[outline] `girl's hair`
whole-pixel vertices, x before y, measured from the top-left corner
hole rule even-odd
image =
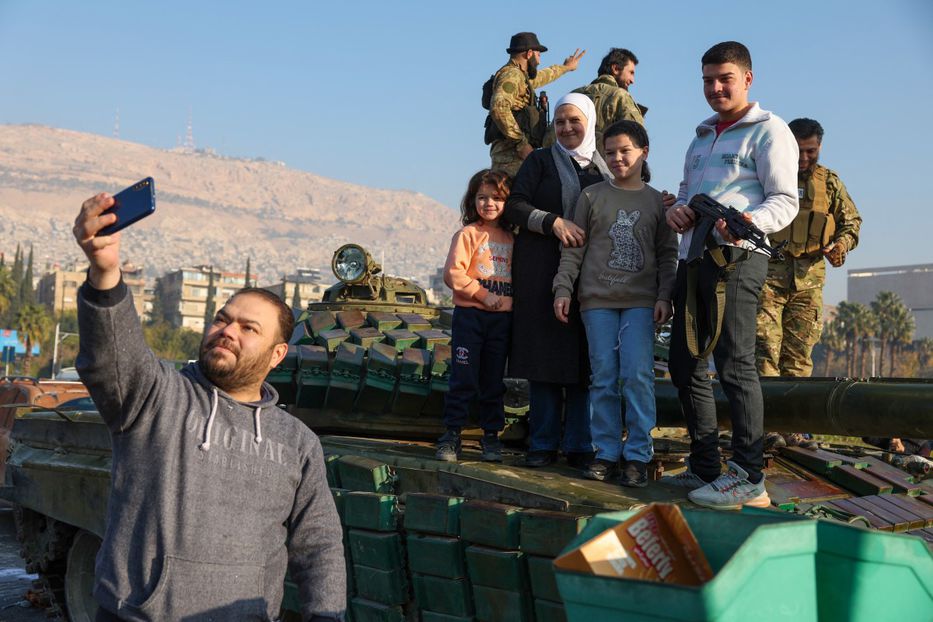
[[[624,120],[611,124],[605,131],[603,135],[603,145],[610,137],[622,135],[628,136],[635,145],[639,148],[644,148],[649,147],[649,142],[648,135],[644,127],[640,123],[630,120]],[[645,160],[642,167],[641,180],[646,183],[650,181],[650,171],[647,163]]]
[[[480,220],[475,203],[477,193],[482,185],[487,184],[494,187],[498,193],[502,195],[503,199],[507,199],[510,193],[511,179],[508,174],[501,171],[486,169],[482,169],[473,175],[469,181],[467,190],[461,202],[461,221],[464,226]]]

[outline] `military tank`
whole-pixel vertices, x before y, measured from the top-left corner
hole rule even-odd
[[[331,267],[339,282],[299,313],[287,357],[269,376],[285,407],[322,437],[330,486],[345,530],[350,620],[562,620],[564,615],[550,562],[596,512],[634,508],[653,501],[687,503],[682,491],[655,484],[636,490],[581,479],[578,472],[561,463],[541,470],[522,467],[527,405],[520,382],[510,382],[506,452],[502,464],[482,463],[476,445],[466,442],[462,461],[453,464],[435,461],[432,441],[440,434],[450,363],[450,310],[428,304],[425,291],[412,282],[386,275],[364,248],[350,244],[336,250]],[[20,407],[3,424],[11,439],[1,496],[15,504],[18,531],[27,568],[43,577],[59,614],[75,622],[94,619],[96,605],[90,595],[95,557],[103,534],[110,479],[110,438],[101,418],[86,399],[73,409]],[[841,447],[834,451],[791,448],[767,457],[768,490],[777,509],[869,524],[872,528],[926,535],[933,526],[933,489],[923,473],[906,471],[884,461],[885,454],[864,448]],[[767,429],[851,436],[933,437],[933,382],[918,380],[763,379]],[[689,447],[682,432],[656,437],[652,477],[681,469]],[[677,395],[669,380],[659,376],[657,384],[658,426],[683,426]],[[283,619],[296,619],[297,603],[294,587],[287,581]],[[723,429],[728,429],[728,403],[717,388],[717,405]],[[659,375],[663,377],[665,345],[661,338],[656,348]]]

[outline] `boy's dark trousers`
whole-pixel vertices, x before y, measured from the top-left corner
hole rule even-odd
[[[729,402],[732,426],[733,461],[747,471],[751,482],[760,482],[763,465],[763,401],[755,359],[756,321],[758,300],[767,272],[767,259],[765,255],[725,245],[723,251],[730,265],[721,270],[705,252],[698,271],[698,290],[714,291],[716,278],[726,278],[724,314],[720,339],[712,352],[719,380]],[[673,383],[677,389],[691,439],[690,467],[695,474],[707,481],[715,479],[721,472],[716,411],[707,360],[694,358],[687,348],[685,328],[686,264],[682,260],[678,266],[674,298],[674,313],[669,361],[669,368]]]
[[[506,389],[503,379],[509,347],[512,312],[495,312],[460,306],[454,308],[452,327],[451,367],[448,392],[445,399],[444,422],[447,427],[463,428],[467,423],[469,408],[473,399],[478,397],[479,409],[479,422],[484,431],[501,431],[504,427],[503,399]]]

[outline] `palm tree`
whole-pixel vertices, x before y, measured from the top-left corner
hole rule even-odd
[[[857,312],[858,338],[860,344],[859,353],[859,374],[862,378],[867,376],[865,367],[866,359],[866,351],[873,346],[871,341],[877,331],[877,318],[870,308],[857,302]]]
[[[25,346],[25,354],[23,364],[23,371],[26,375],[30,370],[33,346],[45,340],[51,330],[52,320],[42,305],[31,303],[22,305],[17,315],[16,324],[18,333]]]
[[[829,376],[832,359],[833,355],[838,351],[843,349],[846,343],[844,329],[837,317],[828,322],[825,322],[821,340],[825,348],[826,356],[824,366],[823,376]]]
[[[922,373],[926,371],[927,368],[933,366],[933,338],[929,337],[925,337],[915,342],[915,349],[917,353],[919,366]]]
[[[858,331],[858,303],[852,303],[844,301],[837,306],[836,315],[834,321],[838,322],[844,341],[844,350],[846,361],[846,370],[845,375],[851,377],[855,375],[855,349],[857,341]]]
[[[894,311],[891,329],[890,368],[892,375],[894,371],[894,361],[895,355],[900,353],[902,346],[907,345],[911,343],[915,327],[915,321],[911,312],[901,303]]]
[[[883,367],[885,359],[886,346],[892,341],[892,332],[894,327],[894,323],[898,308],[904,306],[901,300],[895,293],[884,291],[878,294],[875,300],[871,302],[870,306],[878,321],[878,336],[880,340],[881,349],[880,353],[879,376],[884,376]],[[889,373],[893,373],[893,364],[889,369]]]

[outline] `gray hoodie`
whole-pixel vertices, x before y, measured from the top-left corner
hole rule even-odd
[[[96,564],[94,596],[101,606],[130,621],[269,620],[279,616],[286,565],[298,587],[303,620],[341,618],[346,607],[346,581],[341,527],[326,480],[321,441],[303,423],[275,406],[278,395],[272,387],[264,383],[259,403],[238,402],[206,380],[195,363],[179,371],[158,359],[145,343],[130,293],[123,281],[112,290],[98,291],[86,283],[80,290],[78,304],[80,350],[76,366],[112,435],[113,458],[107,526]]]

